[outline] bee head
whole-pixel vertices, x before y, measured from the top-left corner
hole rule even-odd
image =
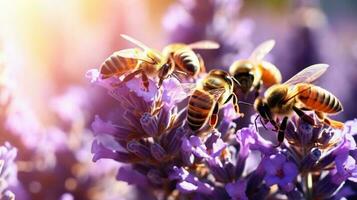
[[[264,98],[260,97],[256,98],[256,99],[254,103],[254,107],[255,109],[258,113],[265,121],[269,120],[269,116],[271,112]]]
[[[266,94],[267,99],[266,100],[269,107],[272,108],[279,107],[282,103],[288,94],[288,87],[287,87],[282,84],[278,84],[271,86],[266,92],[267,96]]]
[[[243,93],[245,93],[249,92],[253,84],[254,80],[254,76],[252,72],[246,72],[244,73],[238,73],[234,75],[234,77],[240,84],[240,88]]]
[[[238,60],[233,63],[230,68],[230,74],[232,74],[236,80],[240,83],[240,88],[243,93],[247,93],[252,88],[254,81],[254,64],[249,60]]]

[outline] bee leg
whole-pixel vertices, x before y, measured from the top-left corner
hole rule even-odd
[[[238,100],[237,96],[233,93],[231,93],[231,94],[226,100],[224,103],[224,104],[228,103],[233,97],[233,105],[236,113],[242,116],[244,116],[244,114],[239,112],[240,108],[239,110]]]
[[[147,76],[143,71],[142,74],[142,81],[143,89],[144,91],[148,91],[149,89],[149,81]]]
[[[257,121],[260,116],[258,114],[254,121],[256,131],[258,132],[258,130]],[[261,123],[262,121],[262,119],[260,118]]]
[[[315,113],[318,119],[322,122],[323,122],[325,118],[325,114],[321,112],[315,111]]]
[[[219,105],[216,101],[215,106],[213,110],[212,114],[210,118],[209,125],[214,128],[216,127],[218,120],[218,113],[219,109]]]
[[[254,121],[255,127],[257,132],[258,132],[258,128],[257,123],[258,117],[260,121],[260,122],[266,131],[267,130],[269,129],[264,125],[267,123],[263,122],[262,116],[261,118],[260,115],[257,115],[257,116]]]
[[[343,129],[344,125],[343,123],[335,120],[333,120],[326,116],[327,115],[321,112],[315,111],[316,116],[324,123],[329,126],[334,127],[332,128]]]
[[[160,88],[162,86],[163,80],[167,78],[168,77],[171,70],[170,70],[173,66],[174,68],[174,66],[168,63],[167,63],[165,64],[164,64],[160,70],[159,75],[159,79],[158,88]]]
[[[137,75],[143,71],[141,69],[137,69],[139,70],[136,70],[132,72],[126,76],[125,77],[121,82],[112,84],[113,87],[120,87],[125,83],[129,81],[135,77]]]
[[[262,118],[260,118],[260,121],[265,130],[269,130],[268,129],[266,126],[266,123],[268,122],[264,122]]]
[[[285,134],[286,126],[287,128],[288,117],[284,117],[279,127],[278,134],[278,142],[279,142],[277,146],[275,147],[278,147],[283,143]]]
[[[240,113],[240,111],[238,103],[238,96],[237,98],[236,94],[232,93],[233,98],[233,102],[234,108],[236,113],[240,115],[240,117],[244,117],[244,113]]]
[[[182,79],[180,78],[180,74],[184,74],[184,76],[188,75],[184,72],[178,71],[174,71],[172,74],[172,76],[180,82],[182,82]]]
[[[314,126],[316,125],[315,122],[314,118],[310,116],[305,113],[300,109],[295,106],[293,106],[293,109],[295,112],[301,119]]]
[[[228,97],[224,103],[225,104],[229,102],[233,96],[233,93],[229,96]]]
[[[259,95],[260,96],[261,82],[262,81],[260,81],[255,88],[255,97],[256,99]]]
[[[267,106],[267,105],[264,106],[266,118],[265,120],[270,122],[274,127],[273,131],[278,131],[279,129],[278,123],[275,121],[272,114]]]

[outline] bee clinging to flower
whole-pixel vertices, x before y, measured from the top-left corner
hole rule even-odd
[[[205,72],[205,68],[203,60],[201,56],[193,51],[195,49],[219,49],[219,44],[213,41],[207,40],[203,40],[192,43],[188,44],[180,43],[176,43],[170,44],[163,48],[162,52],[164,56],[171,58],[174,62],[175,66],[175,70],[179,72],[183,72],[185,77],[191,77],[196,78],[200,72]]]
[[[313,118],[305,113],[304,110],[310,111],[314,111],[319,120],[329,126],[341,129],[344,123],[330,119],[327,115],[337,114],[343,110],[341,102],[330,92],[311,83],[322,75],[327,69],[329,65],[323,64],[317,64],[308,67],[298,73],[283,84],[277,84],[272,86],[265,92],[264,97],[260,97],[255,100],[254,106],[260,117],[266,122],[271,122],[278,132],[278,139],[281,144],[284,138],[284,133],[288,120],[288,116],[294,112],[303,120],[315,126],[315,122]],[[276,118],[278,116],[283,116],[284,118],[280,124],[277,123]]]
[[[136,75],[141,74],[142,82],[145,90],[148,90],[149,84],[148,78],[159,78],[158,87],[161,87],[162,81],[172,75],[174,70],[174,64],[172,59],[164,56],[161,52],[154,49],[150,48],[141,42],[129,36],[125,35],[121,35],[123,38],[136,45],[141,48],[131,48],[122,50],[115,52],[108,58],[103,63],[100,68],[100,72],[103,78],[108,78],[114,76],[119,77],[126,74],[125,78],[116,86],[119,86],[135,77]]]
[[[217,125],[218,119],[218,113],[221,107],[228,103],[231,99],[234,106],[236,113],[241,114],[239,112],[238,99],[236,95],[233,91],[233,89],[238,82],[231,76],[226,72],[222,70],[215,69],[210,71],[206,77],[197,86],[190,97],[189,100],[187,112],[187,122],[190,128],[194,131],[198,131],[208,122],[209,126],[213,128]]]
[[[201,71],[205,71],[203,60],[200,56],[193,51],[193,49],[214,49],[219,48],[219,44],[215,43],[216,42],[206,40],[193,43],[187,45],[182,43],[174,43],[166,46],[162,52],[155,49],[150,48],[143,43],[127,35],[121,35],[123,38],[139,47],[140,48],[133,48],[125,49],[115,52],[108,58],[103,63],[100,68],[100,73],[104,79],[114,76],[119,77],[126,74],[125,78],[116,86],[119,86],[135,77],[136,75],[141,74],[142,82],[145,90],[148,90],[149,83],[148,78],[158,79],[158,87],[161,87],[163,81],[172,75],[178,79],[180,75],[186,77],[196,77]]]

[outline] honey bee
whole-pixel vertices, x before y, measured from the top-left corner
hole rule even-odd
[[[100,72],[103,78],[107,78],[115,76],[119,77],[126,74],[125,78],[118,84],[114,86],[119,86],[135,77],[136,75],[141,74],[142,80],[143,85],[145,90],[148,90],[149,84],[148,78],[159,78],[158,87],[162,86],[162,81],[167,78],[173,73],[174,69],[174,64],[171,58],[166,57],[156,50],[148,47],[141,42],[129,36],[125,35],[120,35],[125,39],[141,48],[131,48],[118,51],[114,53],[108,58],[104,62],[100,67]]]
[[[162,52],[164,56],[171,58],[175,64],[175,70],[178,72],[183,72],[186,77],[196,77],[201,72],[205,72],[205,67],[202,59],[200,55],[195,53],[193,50],[196,49],[215,49],[219,48],[219,44],[215,42],[207,40],[200,41],[189,44],[180,43],[176,43],[170,44],[163,48]]]
[[[230,74],[241,84],[239,88],[245,94],[254,90],[255,90],[255,97],[259,96],[259,92],[262,84],[267,88],[273,85],[281,82],[282,78],[281,74],[279,70],[276,66],[269,62],[262,60],[272,49],[275,45],[275,40],[269,40],[260,44],[251,54],[250,58],[246,59],[238,60],[232,63],[229,70]]]
[[[214,128],[216,126],[218,119],[218,113],[220,108],[227,103],[232,99],[235,111],[239,114],[238,98],[233,92],[233,88],[235,84],[240,84],[226,72],[222,70],[215,69],[210,71],[202,81],[195,89],[189,99],[187,111],[187,121],[190,128],[194,131],[198,131],[208,122],[210,127]]]
[[[341,102],[332,94],[326,90],[311,83],[321,76],[327,69],[329,65],[323,64],[316,64],[308,67],[298,73],[283,84],[277,84],[272,86],[266,90],[264,97],[260,97],[255,100],[254,107],[259,114],[259,115],[265,122],[265,123],[269,121],[275,128],[278,132],[278,138],[279,144],[283,142],[284,134],[287,124],[289,115],[294,112],[303,120],[314,126],[315,124],[313,117],[305,114],[303,110],[307,110],[314,111],[320,121],[334,128],[343,128],[344,124],[341,122],[330,119],[327,115],[332,115],[341,112],[343,109]],[[280,124],[277,123],[275,117],[278,116],[285,116]]]

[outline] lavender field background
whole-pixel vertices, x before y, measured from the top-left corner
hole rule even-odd
[[[335,1],[331,0],[310,1],[298,0],[153,0],[64,0],[16,0],[12,1],[0,0],[0,199],[92,200],[149,199],[357,199],[357,149],[355,140],[357,131],[357,110],[355,106],[357,95],[357,2],[350,0]],[[133,47],[119,35],[126,34],[138,39],[153,48],[161,50],[165,45],[175,42],[189,43],[201,40],[213,40],[220,44],[219,50],[197,51],[203,57],[207,69],[220,69],[228,71],[231,63],[238,59],[247,58],[257,45],[268,39],[276,39],[276,45],[266,59],[277,66],[286,80],[307,66],[318,63],[330,64],[329,70],[315,83],[337,95],[345,110],[332,118],[346,123],[343,130],[313,127],[296,117],[292,117],[287,127],[285,144],[276,149],[276,134],[272,132],[265,133],[260,123],[258,133],[252,121],[256,115],[252,107],[241,105],[244,118],[238,118],[230,105],[221,109],[219,126],[205,138],[196,136],[185,125],[187,98],[178,80],[171,78],[163,82],[163,98],[158,100],[155,80],[150,80],[151,86],[147,92],[142,91],[140,78],[135,78],[119,89],[112,86],[118,79],[101,79],[96,71],[106,58],[117,50]],[[156,116],[152,114],[152,102],[158,102],[163,106],[158,108]],[[251,95],[240,99],[252,103],[253,99]]]

